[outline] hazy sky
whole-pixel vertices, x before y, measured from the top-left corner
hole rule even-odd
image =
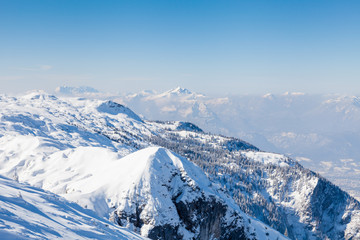
[[[0,92],[16,92],[34,89],[43,89],[50,91],[60,85],[80,86],[87,85],[106,91],[134,92],[143,89],[165,90],[179,85],[202,93],[257,93],[293,91],[302,91],[312,93],[332,92],[360,94],[360,0],[263,0],[230,1],[166,0],[143,1],[131,0],[127,1],[55,0],[0,0]]]

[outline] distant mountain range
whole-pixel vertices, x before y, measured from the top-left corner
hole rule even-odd
[[[105,226],[104,239],[116,239],[122,232],[111,225],[114,223],[142,235],[154,239],[284,239],[360,239],[360,203],[345,192],[319,175],[303,167],[296,161],[284,155],[260,151],[256,146],[237,138],[207,133],[193,123],[178,121],[150,121],[142,118],[128,107],[110,100],[89,99],[80,97],[58,97],[39,91],[16,97],[1,95],[0,100],[0,175],[5,177],[1,187],[8,185],[23,192],[30,187],[12,181],[24,182],[36,188],[47,190],[83,207],[98,220],[107,219],[112,230]],[[0,213],[0,220],[4,223],[1,232],[21,236],[23,227],[8,224],[10,215],[21,219],[23,212],[10,213],[3,209]],[[67,208],[57,208],[61,213],[55,213],[38,198],[29,196],[32,205],[38,204],[50,222],[66,216]],[[207,97],[179,88],[162,94],[161,98],[172,96],[182,96],[190,101]],[[102,229],[102,225],[87,232],[78,232],[79,238],[89,238]],[[27,198],[13,193],[11,202],[20,201]],[[75,233],[60,230],[56,233],[63,238]],[[82,219],[76,213],[77,221],[86,223],[86,216]],[[205,108],[198,106],[198,111],[207,113]],[[31,218],[26,218],[26,224],[33,224]],[[139,237],[127,231],[125,236]],[[36,229],[29,236],[35,236]],[[44,235],[48,240],[50,235]]]
[[[179,87],[174,89],[160,93],[153,91],[145,91],[135,94],[131,94],[117,98],[116,101],[126,105],[149,120],[171,120],[188,121],[196,124],[205,131],[229,136],[238,137],[256,145],[261,149],[273,152],[284,153],[299,161],[305,166],[327,177],[359,199],[360,199],[360,142],[360,97],[341,95],[314,95],[297,92],[280,94],[266,94],[262,96],[242,96],[210,97]]]

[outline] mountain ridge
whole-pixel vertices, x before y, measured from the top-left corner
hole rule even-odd
[[[76,98],[56,98],[45,96],[28,99],[24,97],[1,97],[0,152],[1,174],[51,190],[84,206],[92,208],[102,216],[115,212],[117,208],[115,198],[121,195],[112,192],[111,187],[119,189],[112,179],[118,175],[119,161],[130,154],[155,146],[162,146],[192,161],[204,171],[213,183],[219,184],[224,191],[229,193],[242,211],[264,222],[293,239],[299,238],[318,239],[326,237],[333,239],[337,236],[346,239],[359,237],[359,207],[357,201],[318,175],[304,168],[299,164],[284,155],[262,152],[252,145],[238,139],[196,131],[191,128],[178,128],[179,122],[165,122],[139,121],[122,114],[114,114],[97,110],[105,101]],[[113,221],[118,222],[117,217],[131,218],[133,212],[127,215],[121,215],[125,211],[119,211],[111,217]],[[336,204],[328,205],[325,199],[341,199]],[[330,231],[326,230],[326,226],[333,222],[335,218],[336,227]],[[321,219],[322,213],[333,213],[328,219]],[[312,204],[322,211],[317,212],[309,208]],[[110,191],[110,197],[101,197],[105,191]],[[321,181],[324,194],[317,187]],[[107,184],[98,180],[105,176]],[[132,220],[126,220],[127,224],[133,224]],[[316,202],[312,199],[323,199]],[[332,196],[332,192],[338,193]]]

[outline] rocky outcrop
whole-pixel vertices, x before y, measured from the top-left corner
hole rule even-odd
[[[221,239],[248,239],[245,235],[243,224],[243,219],[234,211],[233,221],[229,222],[226,222],[226,215],[228,207],[218,201],[214,198],[207,199],[204,196],[191,203],[179,202],[174,202],[178,212],[180,218],[188,230],[196,234],[197,229],[201,229],[195,238],[203,240],[215,238],[220,240]]]
[[[176,197],[171,200],[176,207],[177,213],[180,221],[174,225],[170,224],[156,225],[148,232],[147,237],[154,239],[168,240],[183,239],[189,239],[190,234],[192,239],[207,240],[211,239],[226,240],[226,239],[241,240],[250,239],[246,236],[243,219],[237,212],[233,211],[225,204],[217,199],[213,196],[209,197],[202,196],[196,199],[191,202],[179,201]],[[139,231],[150,221],[142,218],[144,214],[142,208],[136,208],[135,213],[130,213],[119,211],[114,212],[115,218],[117,223],[122,226],[126,226],[132,223]],[[179,198],[182,193],[180,193]]]

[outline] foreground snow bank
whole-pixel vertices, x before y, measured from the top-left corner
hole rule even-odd
[[[67,202],[66,200],[54,194],[23,184],[21,184],[7,178],[0,176],[0,235],[1,239],[79,239],[127,239],[138,240],[144,238],[124,228],[122,228],[96,216],[92,211],[83,209],[77,204]]]

